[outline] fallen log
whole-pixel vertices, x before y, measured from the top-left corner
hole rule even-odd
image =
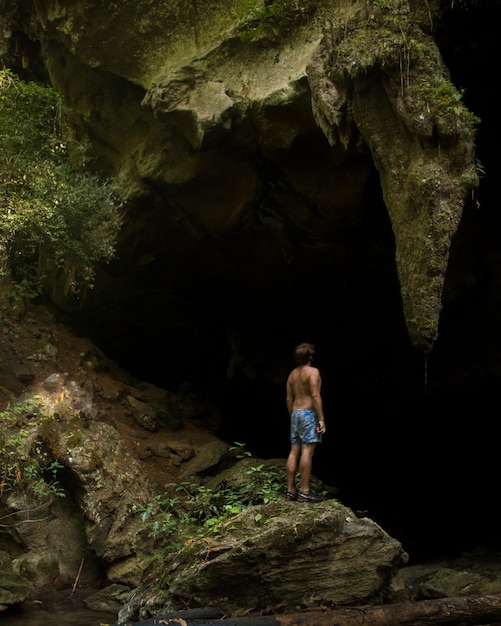
[[[302,613],[268,616],[204,619],[195,618],[186,611],[168,614],[140,622],[121,624],[120,626],[291,626],[478,626],[485,625],[496,626],[501,623],[501,593],[491,595],[455,597],[404,603],[373,606],[368,605],[321,610],[310,610]]]
[[[162,624],[169,624],[169,620],[174,624],[178,626],[184,623],[189,624],[194,623],[200,626],[207,624],[214,624],[216,619],[219,621],[224,618],[224,612],[220,609],[216,607],[200,607],[198,608],[188,609],[180,611],[164,613],[163,615],[145,621],[120,623],[118,626],[148,626]]]

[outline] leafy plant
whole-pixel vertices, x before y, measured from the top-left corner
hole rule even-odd
[[[64,497],[65,493],[60,483],[58,474],[63,465],[56,460],[49,462],[43,453],[42,442],[36,439],[36,430],[28,425],[20,426],[21,422],[32,420],[35,426],[37,419],[47,419],[43,412],[43,406],[34,398],[29,398],[24,401],[15,403],[0,413],[0,496],[9,491],[16,491],[37,499],[41,501],[49,497]]]
[[[13,278],[26,296],[34,296],[41,292],[44,281],[58,273],[63,273],[69,290],[77,291],[84,287],[92,287],[97,263],[109,261],[114,256],[116,238],[120,228],[119,199],[109,183],[90,169],[85,157],[85,149],[75,144],[65,136],[63,103],[56,91],[48,87],[20,81],[7,69],[0,72],[0,274]]]
[[[248,20],[241,28],[240,36],[243,41],[253,41],[265,37],[275,38],[284,33],[290,31],[299,23],[304,22],[312,16],[318,8],[319,3],[318,0],[269,0],[262,3],[257,3],[256,0],[245,0],[245,6],[250,17]]]
[[[234,446],[233,446],[229,448],[229,452],[235,452],[235,455],[237,459],[241,459],[247,457],[252,457],[252,452],[250,452],[246,447],[246,443],[234,442]]]
[[[171,483],[166,486],[166,491],[156,497],[155,503],[150,503],[142,512],[142,521],[149,524],[151,535],[156,536],[162,534],[169,539],[167,549],[178,550],[185,542],[195,538],[218,537],[220,525],[250,505],[266,504],[273,500],[282,499],[283,475],[275,468],[265,468],[262,463],[245,471],[248,478],[241,486],[233,488],[223,484],[215,491],[206,486],[192,482]],[[235,442],[235,446],[229,450],[238,450],[237,458],[245,458],[252,456],[243,443]],[[257,524],[261,517],[258,513],[255,518]]]

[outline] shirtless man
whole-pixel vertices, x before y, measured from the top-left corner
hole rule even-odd
[[[312,466],[313,455],[317,444],[322,441],[322,436],[326,431],[321,394],[321,379],[319,370],[311,365],[315,349],[314,345],[309,343],[303,343],[295,347],[294,358],[297,366],[289,375],[286,387],[286,401],[288,411],[291,417],[290,428],[291,448],[286,464],[288,488],[286,496],[287,500],[302,502],[320,502],[323,498],[310,490],[309,484]],[[300,482],[299,491],[296,493],[295,478],[299,468]]]

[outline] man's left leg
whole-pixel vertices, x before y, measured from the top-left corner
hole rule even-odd
[[[293,444],[286,462],[286,469],[288,489],[288,493],[295,494],[296,490],[295,484],[295,480],[298,467],[298,463],[300,455],[301,447],[300,445]]]

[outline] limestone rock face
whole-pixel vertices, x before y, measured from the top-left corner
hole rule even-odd
[[[437,337],[443,287],[451,240],[459,224],[466,195],[477,183],[474,165],[472,117],[461,103],[429,31],[429,17],[405,2],[395,2],[398,18],[389,19],[386,8],[353,2],[331,4],[298,2],[281,14],[273,3],[251,5],[234,1],[198,4],[179,2],[164,4],[136,0],[108,5],[87,0],[67,5],[51,0],[42,3],[25,0],[8,18],[39,44],[52,83],[67,99],[74,136],[91,144],[91,152],[115,180],[121,182],[127,207],[117,266],[97,281],[96,291],[77,305],[92,318],[103,304],[110,308],[109,346],[119,326],[130,324],[119,311],[129,288],[137,292],[144,277],[154,290],[141,303],[143,314],[156,324],[155,301],[169,311],[168,324],[186,335],[182,322],[197,324],[183,285],[207,293],[207,284],[213,284],[212,295],[233,308],[235,316],[259,295],[275,307],[296,282],[306,281],[312,267],[322,267],[323,276],[346,281],[355,265],[369,270],[388,261],[376,247],[385,246],[397,273],[406,325],[412,344],[428,351]],[[370,182],[375,166],[390,224],[383,243],[362,241],[361,232],[374,203]],[[60,288],[53,297],[61,308],[72,308]],[[128,274],[127,287],[120,281],[124,271]],[[223,333],[243,331],[224,327]]]

